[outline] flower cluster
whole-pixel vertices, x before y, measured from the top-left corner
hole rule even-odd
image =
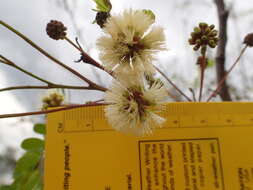
[[[50,107],[56,107],[61,106],[64,100],[64,96],[61,94],[57,92],[53,92],[51,91],[48,95],[43,98],[42,101],[43,105],[42,106],[42,110],[46,110]]]
[[[100,51],[100,58],[104,65],[105,69],[113,72],[117,82],[114,82],[110,89],[106,93],[105,101],[111,104],[105,108],[105,113],[109,122],[115,129],[126,132],[129,132],[141,135],[151,133],[151,129],[161,124],[165,120],[157,114],[161,109],[161,103],[167,98],[167,93],[162,83],[160,82],[153,82],[152,84],[146,79],[145,75],[152,75],[155,73],[155,69],[152,63],[154,61],[156,52],[167,49],[165,47],[165,36],[162,28],[157,26],[152,26],[156,18],[149,11],[143,10],[134,10],[130,9],[125,11],[122,14],[109,17],[103,28],[106,35],[98,39],[97,44]]]
[[[167,95],[167,91],[163,88],[159,82],[155,83],[148,88],[145,87],[141,84],[137,84],[127,88],[118,82],[115,82],[107,93],[105,98],[106,102],[110,103],[105,110],[106,115],[110,124],[117,130],[125,132],[131,132],[138,135],[148,134],[152,132],[152,128],[159,126],[164,122],[164,119],[157,114],[162,110],[162,104],[165,99]]]
[[[128,74],[130,72],[135,72],[136,74],[145,72],[149,72],[154,73],[154,68],[152,65],[152,61],[154,60],[154,56],[156,52],[161,50],[165,50],[165,36],[162,28],[157,26],[155,27],[150,27],[154,22],[154,18],[152,17],[144,11],[138,10],[130,10],[132,9],[124,11],[122,15],[111,16],[107,21],[104,28],[103,28],[106,35],[97,40],[97,45],[100,51],[100,58],[103,62],[106,69],[115,71],[115,73],[120,75],[124,74]]]
[[[194,30],[191,34],[191,38],[189,39],[189,43],[190,45],[194,45],[194,48],[192,48],[196,51],[200,49],[198,48],[201,48],[201,53],[204,54],[205,54],[207,47],[208,46],[212,48],[214,48],[216,47],[219,40],[218,37],[218,31],[214,29],[216,27],[213,25],[209,25],[206,23],[199,23],[199,26],[194,28]]]

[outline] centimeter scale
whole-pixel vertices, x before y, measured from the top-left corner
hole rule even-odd
[[[87,107],[48,114],[45,161],[45,190],[162,190],[253,190],[253,103],[168,103],[161,114],[166,120],[162,128],[154,130],[152,135],[140,137],[123,134],[112,129],[107,122],[104,116],[104,106]]]

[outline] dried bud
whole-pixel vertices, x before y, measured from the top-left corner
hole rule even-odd
[[[110,16],[110,13],[108,12],[97,12],[95,20],[98,25],[102,28],[103,28],[107,20]]]
[[[249,33],[249,35],[248,33],[244,39],[244,42],[242,42],[250,47],[253,47],[253,33]]]
[[[52,20],[47,24],[46,29],[46,31],[50,38],[54,39],[55,40],[64,39],[67,33],[66,32],[67,28],[64,26],[62,22],[54,20]]]

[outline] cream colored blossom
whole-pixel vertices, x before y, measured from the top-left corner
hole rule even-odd
[[[164,33],[162,28],[157,26],[153,27],[150,26],[154,23],[154,19],[140,10],[131,10],[124,11],[122,14],[110,17],[107,22],[104,28],[104,31],[106,35],[98,39],[97,44],[100,51],[100,58],[104,65],[106,69],[110,70],[114,70],[115,73],[119,75],[122,74],[126,74],[133,71],[138,74],[138,73],[149,72],[153,73],[155,71],[152,65],[152,61],[154,60],[154,56],[156,52],[161,50],[165,50],[165,38]]]
[[[164,87],[159,83],[154,83],[151,87],[147,88],[143,87],[142,85],[126,87],[121,84],[117,82],[114,82],[111,88],[106,92],[105,101],[110,104],[105,109],[105,114],[111,126],[117,130],[122,131],[128,133],[133,133],[139,135],[150,134],[153,128],[160,126],[166,120],[157,114],[162,110],[162,102],[167,98],[167,93]]]

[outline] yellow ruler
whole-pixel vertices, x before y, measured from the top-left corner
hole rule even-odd
[[[253,103],[169,103],[161,114],[167,120],[163,127],[154,131],[153,135],[141,137],[122,134],[114,130],[109,126],[104,117],[103,106],[82,108],[49,114],[48,119],[46,143],[45,170],[45,190],[146,190],[253,190]]]

